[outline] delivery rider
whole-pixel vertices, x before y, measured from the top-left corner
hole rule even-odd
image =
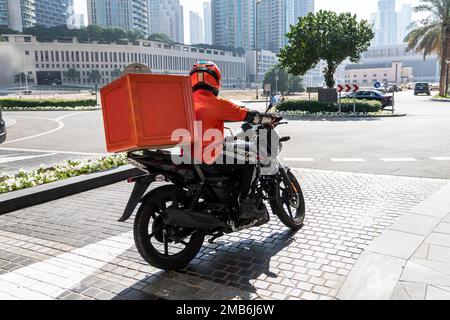
[[[200,61],[195,64],[190,72],[194,95],[194,100],[196,119],[202,123],[202,138],[204,133],[210,129],[216,129],[220,131],[223,138],[224,134],[224,121],[231,121],[238,122],[243,121],[248,122],[253,124],[273,122],[279,120],[276,116],[260,114],[259,112],[240,107],[230,101],[219,96],[219,92],[221,88],[222,78],[221,71],[215,63],[207,61]],[[250,193],[251,186],[255,173],[255,165],[249,164],[211,164],[225,174],[228,173],[239,172],[241,182],[240,205],[240,219],[260,219],[264,218],[266,214],[264,210],[258,210],[256,200],[251,198]],[[204,149],[212,142],[208,141],[202,141],[202,148]],[[221,154],[216,154],[212,156],[218,158]]]

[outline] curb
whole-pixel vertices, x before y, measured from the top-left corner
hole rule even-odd
[[[344,119],[347,120],[355,119],[376,118],[391,118],[404,117],[408,115],[406,114],[394,114],[392,115],[350,115],[346,116],[330,115],[282,115],[284,119],[293,121],[296,120],[324,120],[322,119],[329,120],[327,119],[334,120]]]
[[[436,102],[448,102],[446,103],[450,102],[450,99],[431,99],[431,101]]]
[[[107,171],[80,176],[63,180],[26,189],[10,192],[0,196],[0,215],[58,199],[79,193],[109,185],[123,181],[131,177],[142,174],[142,171],[130,165],[127,165],[122,167]]]

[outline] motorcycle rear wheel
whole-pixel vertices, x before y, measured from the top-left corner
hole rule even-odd
[[[205,237],[203,233],[199,231],[186,231],[189,237],[178,237],[180,231],[172,227],[166,225],[163,218],[164,212],[169,206],[175,205],[181,208],[187,205],[187,198],[184,190],[177,188],[176,186],[168,185],[156,189],[152,191],[152,195],[139,209],[134,222],[134,238],[136,247],[142,258],[152,266],[167,271],[181,269],[187,266],[195,257],[202,247]]]
[[[272,210],[279,218],[285,226],[296,231],[303,227],[305,216],[305,202],[301,187],[295,175],[289,170],[287,174],[290,182],[290,186],[285,186],[283,181],[276,189],[275,199],[269,202]],[[286,188],[290,188],[291,193],[295,195],[295,198],[289,198]]]

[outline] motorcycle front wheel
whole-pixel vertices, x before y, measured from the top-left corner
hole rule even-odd
[[[282,222],[285,225],[293,230],[297,230],[301,229],[304,223],[305,215],[305,202],[301,187],[295,175],[290,171],[286,172],[289,180],[287,187],[283,180],[276,189],[274,197],[274,200],[269,202],[272,210],[279,218]]]
[[[134,236],[136,248],[144,260],[154,267],[168,271],[173,270],[181,269],[187,266],[200,250],[203,244],[205,236],[201,231],[189,230],[167,226],[164,221],[163,216],[166,209],[172,206],[182,209],[188,205],[186,191],[171,185],[167,185],[153,190],[148,200],[141,205],[136,216],[134,224]]]

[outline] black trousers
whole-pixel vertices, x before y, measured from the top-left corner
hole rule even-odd
[[[202,165],[201,167],[206,173],[211,172],[218,172],[222,173],[226,175],[230,175],[234,177],[238,176],[241,188],[240,194],[241,198],[246,198],[250,196],[253,174],[254,176],[256,166],[252,164],[214,164],[210,165]]]

